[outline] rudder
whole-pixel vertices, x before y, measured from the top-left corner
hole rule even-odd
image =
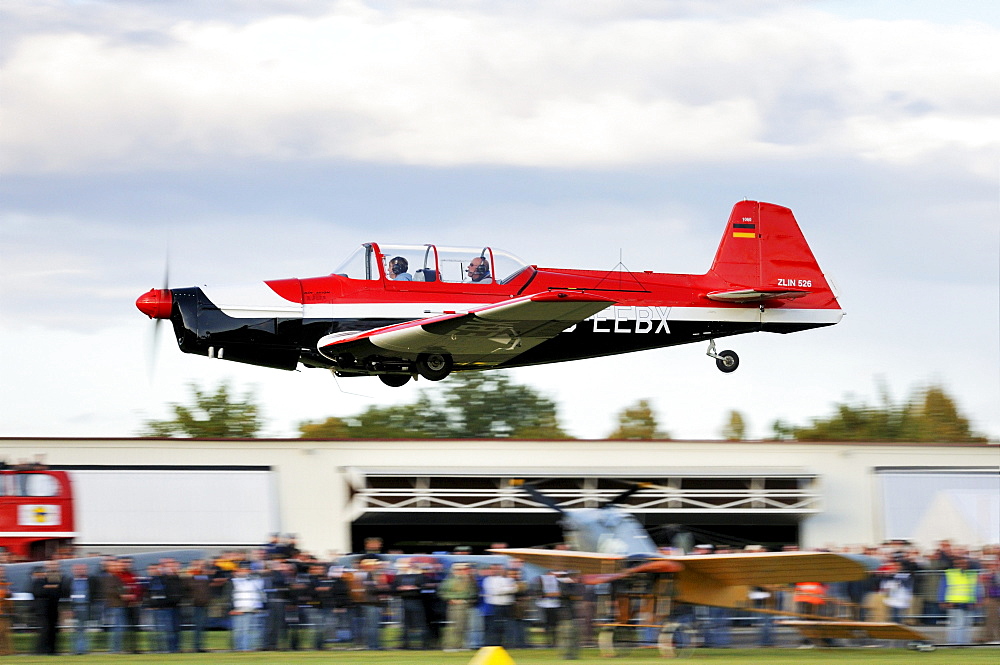
[[[734,206],[710,272],[734,286],[763,290],[788,289],[799,289],[812,293],[829,290],[829,286],[790,209],[773,204],[754,201],[741,201]]]

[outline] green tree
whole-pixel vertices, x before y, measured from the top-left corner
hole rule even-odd
[[[342,418],[332,417],[320,422],[304,422],[299,425],[300,437],[305,438],[328,439],[405,439],[446,438],[451,436],[446,416],[440,406],[432,401],[430,397],[425,391],[421,391],[416,402],[410,404],[383,406],[370,406],[359,414]]]
[[[569,438],[559,425],[556,403],[528,386],[513,383],[507,374],[500,372],[465,372],[457,375],[450,380],[444,392],[443,401],[450,423],[452,435],[457,438],[531,438],[564,439]]]
[[[303,438],[375,438],[379,439],[460,438],[519,438],[560,439],[569,438],[559,424],[556,403],[529,387],[513,383],[504,372],[463,372],[454,374],[441,387],[421,390],[415,403],[382,407],[373,405],[358,415],[300,424],[299,429]]]
[[[610,439],[637,440],[670,439],[669,433],[659,430],[656,417],[648,399],[641,399],[633,405],[625,408],[618,415],[618,427],[607,437]]]
[[[984,442],[988,439],[972,431],[969,420],[961,415],[955,402],[940,385],[932,385],[919,393],[916,399],[912,401],[909,408],[910,414],[907,424],[912,430],[910,440],[934,442]]]
[[[223,382],[212,392],[203,390],[193,383],[188,385],[192,395],[192,404],[188,405],[173,403],[169,407],[174,417],[168,420],[148,420],[140,437],[191,438],[256,438],[264,424],[252,390],[239,397],[233,394],[228,382]]]
[[[722,430],[722,435],[726,440],[735,441],[743,440],[746,435],[746,425],[744,417],[739,411],[731,410],[727,418],[724,426]]]
[[[972,432],[968,420],[961,415],[954,401],[941,386],[934,385],[915,392],[909,401],[895,404],[884,387],[880,389],[880,405],[872,406],[864,402],[834,404],[834,414],[824,418],[814,418],[809,426],[795,426],[779,421],[773,424],[776,438],[806,441],[869,441],[873,442],[896,441],[923,442],[985,442],[986,438]]]

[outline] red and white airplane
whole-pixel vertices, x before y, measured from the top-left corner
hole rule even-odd
[[[490,248],[364,244],[330,276],[264,281],[243,289],[201,287],[152,289],[137,299],[136,306],[152,319],[170,319],[182,352],[288,370],[302,365],[330,369],[339,376],[377,375],[388,386],[401,386],[416,376],[437,382],[453,371],[483,370],[567,361],[703,341],[722,372],[733,372],[740,361],[733,351],[716,352],[716,338],[758,331],[787,333],[836,324],[844,313],[789,209],[768,203],[745,201],[735,204],[711,268],[703,275],[543,268],[526,263],[506,252]]]

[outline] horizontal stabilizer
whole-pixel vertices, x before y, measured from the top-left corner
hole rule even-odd
[[[761,302],[769,300],[784,300],[800,298],[809,295],[809,291],[784,289],[780,290],[740,289],[739,290],[710,292],[705,296],[714,301],[741,303]]]

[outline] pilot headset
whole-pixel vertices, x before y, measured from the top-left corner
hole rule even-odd
[[[408,263],[406,259],[402,257],[395,257],[390,262],[390,270],[393,275],[399,275],[408,271]]]

